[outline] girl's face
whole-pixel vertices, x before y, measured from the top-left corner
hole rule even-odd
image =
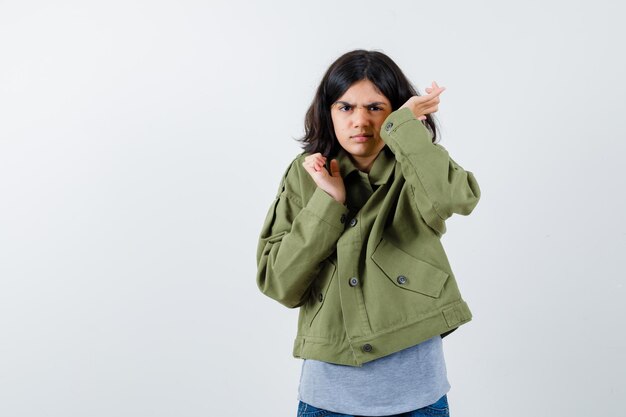
[[[352,156],[356,163],[362,167],[368,167],[385,145],[380,136],[380,132],[383,122],[392,111],[391,105],[388,99],[380,93],[371,81],[364,79],[354,83],[348,89],[331,107],[331,116],[336,136],[341,146]]]

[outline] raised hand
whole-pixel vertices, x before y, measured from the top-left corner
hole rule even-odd
[[[319,188],[320,188],[330,195],[336,200],[342,204],[345,204],[346,195],[345,186],[342,178],[340,174],[339,162],[335,159],[330,161],[330,174],[325,167],[326,159],[320,152],[306,156],[302,164]]]
[[[445,87],[439,87],[436,82],[432,81],[431,87],[427,87],[425,90],[427,94],[420,96],[412,96],[400,107],[402,108],[406,107],[411,109],[417,119],[421,120],[425,120],[427,114],[435,113],[438,109],[438,105],[440,102],[439,96],[445,89]]]

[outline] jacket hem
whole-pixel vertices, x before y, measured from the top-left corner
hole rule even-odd
[[[437,335],[449,334],[461,325],[471,321],[472,315],[467,304],[463,299],[440,308],[436,313],[420,319],[408,325],[389,331],[348,340],[348,338],[330,339],[317,336],[298,335],[294,341],[293,354],[294,358],[313,359],[336,364],[354,366],[361,366],[366,363],[418,344]]]

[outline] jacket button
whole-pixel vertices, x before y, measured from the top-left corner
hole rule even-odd
[[[357,286],[359,282],[358,278],[354,277],[351,277],[349,281],[349,285],[353,287]]]
[[[371,352],[372,350],[372,346],[369,344],[365,344],[364,346],[363,344],[362,350],[365,352]]]
[[[386,130],[389,131],[392,129],[393,125],[393,123],[392,122],[388,122],[385,127]]]
[[[340,218],[340,221],[342,224],[345,223],[346,219],[346,215],[344,214],[342,214]]]
[[[352,218],[349,223],[350,226],[353,227],[357,224],[357,220],[356,218]]]
[[[397,277],[397,282],[402,285],[406,283],[407,282],[407,278],[405,276],[401,275]]]
[[[321,292],[318,297],[320,303],[321,302],[323,301],[323,295]]]

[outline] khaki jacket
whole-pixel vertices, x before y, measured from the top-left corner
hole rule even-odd
[[[293,348],[293,357],[315,359],[337,364],[357,366],[417,344],[436,335],[446,335],[471,319],[472,315],[461,295],[440,239],[446,231],[445,221],[454,213],[469,215],[480,200],[480,189],[473,174],[453,161],[444,147],[433,143],[429,132],[407,107],[391,113],[383,124],[381,135],[386,145],[376,158],[368,174],[358,170],[342,148],[337,156],[347,192],[346,205],[341,204],[316,185],[302,165],[306,153],[299,154],[286,170],[261,230],[257,253],[257,285],[263,293],[290,308],[299,307],[298,329]]]

